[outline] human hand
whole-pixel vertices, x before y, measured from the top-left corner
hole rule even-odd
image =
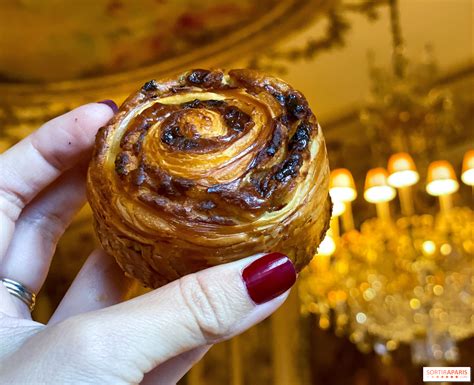
[[[205,270],[182,278],[147,294],[122,303],[132,281],[125,277],[112,258],[99,249],[91,254],[48,323],[44,325],[32,320],[27,305],[12,295],[0,283],[0,376],[2,383],[17,384],[100,384],[175,384],[207,351],[211,345],[240,333],[268,316],[282,304],[295,280],[295,271],[289,259],[278,253],[256,256]],[[96,130],[112,117],[117,107],[109,102],[84,105],[47,123],[31,135],[0,155],[0,277],[15,280],[36,294],[45,281],[57,242],[77,211],[85,202],[85,173]]]

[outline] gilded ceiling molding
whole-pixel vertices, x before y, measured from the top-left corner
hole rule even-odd
[[[248,63],[248,67],[257,69],[272,73],[284,74],[289,66],[296,62],[306,60],[312,60],[323,52],[331,50],[345,45],[346,38],[351,27],[348,17],[351,13],[359,13],[365,15],[369,20],[373,21],[378,18],[378,8],[388,4],[391,0],[362,0],[357,2],[353,2],[341,0],[336,0],[326,4],[326,8],[322,15],[327,27],[322,35],[309,38],[302,46],[283,49],[272,46],[266,50],[251,57]]]

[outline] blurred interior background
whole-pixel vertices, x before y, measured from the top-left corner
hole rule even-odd
[[[202,67],[249,67],[263,70],[283,78],[305,94],[325,133],[332,171],[331,194],[335,204],[330,231],[310,265],[302,272],[289,300],[278,313],[241,336],[215,346],[182,382],[189,385],[226,384],[238,385],[371,384],[422,384],[421,365],[474,366],[473,274],[474,94],[474,3],[470,0],[141,0],[86,0],[78,2],[14,0],[0,4],[0,151],[5,150],[43,122],[82,103],[112,98],[119,103],[149,79],[166,77],[186,69]],[[59,244],[48,281],[39,296],[35,317],[45,323],[95,243],[89,209],[85,206]]]

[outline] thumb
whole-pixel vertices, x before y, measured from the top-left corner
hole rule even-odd
[[[116,374],[129,368],[128,374],[135,372],[145,373],[162,363],[177,355],[203,345],[210,345],[229,338],[242,332],[267,317],[283,303],[288,294],[288,289],[295,283],[296,273],[292,263],[284,254],[272,253],[263,256],[253,257],[214,267],[189,275],[142,296],[112,307],[71,318],[63,323],[69,326],[68,337],[80,342],[82,351],[87,351],[86,360],[92,360],[96,368],[112,371]],[[87,349],[90,345],[94,346],[93,350]]]

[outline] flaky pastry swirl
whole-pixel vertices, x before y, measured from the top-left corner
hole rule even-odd
[[[126,100],[114,118],[98,132],[93,156],[88,173],[88,198],[94,214],[96,231],[104,249],[114,256],[124,271],[149,287],[155,288],[186,274],[261,252],[276,251],[288,254],[299,271],[312,258],[329,224],[331,205],[328,192],[328,161],[322,131],[304,96],[283,81],[252,70],[244,69],[227,71],[191,70],[172,80],[147,82],[137,93]]]

